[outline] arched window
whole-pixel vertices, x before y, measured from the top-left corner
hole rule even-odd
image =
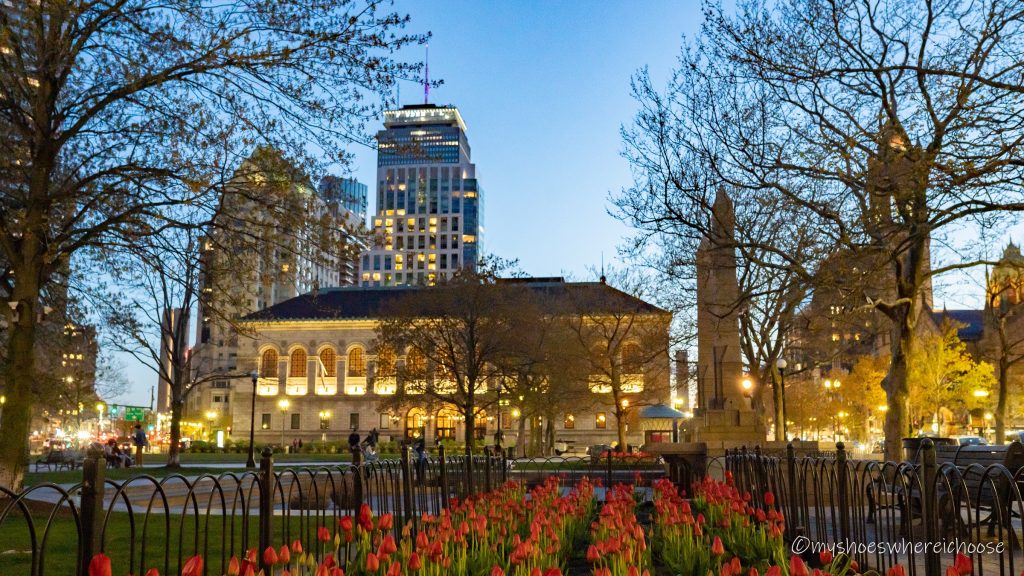
[[[278,378],[278,354],[276,350],[272,349],[267,349],[262,354],[260,366],[260,376],[264,378]]]
[[[396,356],[394,350],[387,346],[383,346],[378,350],[377,361],[377,377],[391,377],[395,376],[396,370]]]
[[[364,353],[363,349],[360,347],[354,347],[348,352],[347,373],[348,377],[366,377],[366,369]]]
[[[427,419],[426,412],[421,408],[411,408],[407,414],[406,419],[405,432],[406,438],[422,438],[425,424]]]
[[[319,353],[319,359],[324,371],[324,376],[329,377],[336,377],[336,357],[335,350],[329,346],[322,349]]]
[[[307,377],[307,354],[305,350],[301,348],[297,348],[290,353],[289,377]]]

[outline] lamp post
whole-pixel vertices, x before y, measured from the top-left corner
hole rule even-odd
[[[788,436],[787,423],[788,415],[786,407],[786,395],[784,374],[788,364],[786,360],[780,357],[775,363],[780,375],[782,414],[781,423],[784,440],[788,440]]]
[[[217,412],[213,410],[210,410],[205,413],[208,422],[207,433],[207,438],[208,442],[212,436],[214,423],[217,417]]]
[[[827,379],[823,382],[827,394],[830,400],[834,400],[839,393],[839,390],[841,386],[841,381],[837,379],[833,380]],[[835,416],[832,416],[833,430],[833,442],[837,441],[836,422]]]
[[[283,398],[278,402],[278,406],[282,414],[281,444],[282,447],[284,447],[284,439],[286,422],[287,418],[286,417],[287,413],[290,403],[287,398]]]
[[[251,406],[250,429],[248,453],[246,465],[247,468],[255,468],[256,466],[254,455],[254,436],[255,414],[255,405],[256,401],[258,374],[254,369],[250,374],[253,387],[252,392]]]

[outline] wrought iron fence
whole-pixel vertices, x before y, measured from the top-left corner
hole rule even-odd
[[[871,568],[883,573],[894,564],[902,564],[910,575],[940,576],[960,552],[971,558],[975,574],[1020,574],[1024,561],[1021,551],[1024,481],[1024,468],[1006,464],[1017,460],[1004,455],[1019,453],[1020,446],[944,450],[938,452],[931,440],[924,440],[914,461],[886,462],[850,459],[841,442],[834,457],[818,456],[797,457],[791,444],[785,456],[763,455],[759,449],[729,451],[723,459],[708,464],[730,473],[738,488],[761,500],[771,491],[777,507],[787,516],[787,538],[794,550],[811,557],[824,547],[848,551],[862,568]]]
[[[40,484],[16,493],[0,485],[0,552],[0,574],[34,576],[84,574],[93,555],[101,551],[111,557],[116,573],[142,574],[155,567],[163,574],[179,574],[186,559],[196,554],[204,555],[206,574],[224,574],[231,557],[298,539],[307,545],[316,543],[319,526],[333,528],[341,517],[356,513],[364,502],[377,514],[393,513],[396,533],[408,522],[417,527],[423,514],[437,514],[453,499],[492,489],[511,479],[531,486],[554,474],[566,489],[586,475],[605,483],[628,482],[646,486],[666,472],[657,458],[604,454],[591,458],[510,459],[492,454],[471,456],[446,454],[442,445],[436,457],[418,458],[404,448],[400,459],[348,463],[276,470],[270,450],[263,451],[258,470],[195,475],[175,474],[159,479],[144,474],[124,481],[106,480],[102,452],[90,452],[83,465],[82,481],[72,486]]]

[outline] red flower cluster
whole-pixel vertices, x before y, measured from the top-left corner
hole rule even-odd
[[[638,523],[634,512],[636,503],[633,497],[633,486],[616,485],[607,494],[605,503],[601,509],[597,520],[591,524],[591,536],[592,542],[587,551],[587,560],[594,564],[593,576],[609,576],[621,574],[632,576],[648,576],[651,559],[644,531]]]

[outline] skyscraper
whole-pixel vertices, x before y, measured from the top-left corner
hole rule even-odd
[[[477,181],[463,119],[456,107],[421,104],[385,112],[385,129],[377,133],[378,153],[376,212],[372,224],[375,239],[373,248],[363,255],[360,264],[360,285],[376,286],[432,284],[464,267],[474,267],[478,262],[483,231],[482,212],[482,192]]]

